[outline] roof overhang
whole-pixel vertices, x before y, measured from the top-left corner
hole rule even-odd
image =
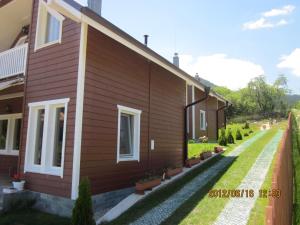
[[[24,84],[24,78],[22,77],[16,77],[18,78],[11,79],[6,81],[0,82],[0,91],[4,90],[11,87],[20,85]]]
[[[31,16],[32,4],[32,0],[13,0],[7,1],[9,0],[3,1],[0,2],[0,31],[1,29],[0,38],[0,52],[9,49],[18,35],[21,31],[22,27],[30,24]]]
[[[151,61],[159,65],[172,73],[177,76],[186,81],[187,84],[196,86],[196,87],[204,92],[205,86],[193,77],[174,65],[170,62],[146,46],[129,35],[125,32],[108,21],[91,10],[87,7],[81,5],[73,0],[48,0],[47,4],[51,7],[68,17],[72,19],[77,22],[83,22],[96,29],[118,42],[146,58]],[[215,93],[216,92],[211,91],[209,95],[215,97],[221,101],[226,102],[227,100]]]

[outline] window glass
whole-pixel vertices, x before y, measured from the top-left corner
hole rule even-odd
[[[0,150],[5,150],[6,148],[6,144],[7,132],[8,124],[8,120],[0,120]]]
[[[53,16],[49,13],[47,13],[47,25],[46,30],[45,43],[47,43],[59,40],[60,26],[60,21],[58,20]]]
[[[34,164],[39,165],[41,165],[41,159],[42,147],[43,135],[44,123],[45,109],[39,109],[37,112],[37,122],[36,131],[35,146],[34,163]]]
[[[14,127],[13,142],[13,147],[12,145],[13,150],[19,150],[20,148],[20,141],[21,125],[21,121],[23,120],[19,119],[17,119],[16,118]]]
[[[120,137],[120,155],[125,156],[132,156],[133,154],[132,142],[133,140],[133,115],[122,113],[121,114],[121,118]]]
[[[205,118],[205,112],[200,111],[200,127],[202,130],[206,129]]]
[[[56,108],[56,110],[55,116],[56,116],[55,122],[54,141],[53,163],[53,166],[60,167],[61,165],[62,152],[63,140],[64,126],[65,120],[64,122],[65,116],[65,108],[63,107]]]

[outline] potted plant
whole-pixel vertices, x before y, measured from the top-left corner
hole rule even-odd
[[[166,170],[166,178],[170,179],[172,177],[182,172],[183,171],[182,167],[168,167]]]
[[[190,168],[194,165],[200,163],[200,158],[198,157],[193,156],[192,158],[186,160],[186,167]]]
[[[24,190],[25,180],[24,180],[22,175],[20,174],[14,174],[12,178],[12,180],[13,188],[14,188],[19,191],[20,191]]]
[[[204,160],[212,156],[212,152],[210,151],[204,151],[206,152],[202,152],[200,155],[200,159],[203,160]]]
[[[214,152],[217,153],[223,152],[224,151],[223,147],[219,146],[215,146],[214,148]]]
[[[151,189],[161,184],[161,181],[162,177],[157,175],[147,174],[144,178],[140,179],[135,185],[136,193],[139,194],[143,195],[146,189],[147,190],[153,190]]]

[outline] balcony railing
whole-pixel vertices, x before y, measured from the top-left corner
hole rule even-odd
[[[23,74],[25,75],[27,58],[28,44],[29,43],[24,44],[16,47],[0,53],[0,79],[1,79],[16,75]]]

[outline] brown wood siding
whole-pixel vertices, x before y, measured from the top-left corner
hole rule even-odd
[[[0,114],[9,114],[22,113],[23,105],[23,97],[18,97],[20,98],[15,98],[3,100],[0,100]]]
[[[193,138],[193,128],[192,121],[193,123],[192,111],[192,107],[189,107],[188,112],[188,138],[191,139]],[[188,85],[188,104],[192,103],[192,90],[193,90],[191,85]]]
[[[152,138],[155,142],[155,150],[150,151],[151,165],[151,169],[160,169],[172,165],[181,165],[182,163],[183,152],[184,124],[184,109],[186,98],[185,100],[186,93],[184,80],[180,79],[167,71],[156,65],[151,66],[151,81],[150,114],[150,141]]]
[[[218,118],[219,116],[218,121],[218,127],[220,128],[224,127],[225,115],[225,110],[223,109],[219,111],[218,114]],[[224,102],[220,101],[218,101],[218,108],[220,108],[224,106],[225,104]]]
[[[92,182],[92,192],[95,194],[133,186],[135,181],[144,174],[150,164],[154,167],[159,167],[168,162],[162,162],[157,158],[166,158],[167,154],[169,159],[182,162],[183,130],[183,108],[185,101],[185,82],[166,71],[151,63],[144,58],[92,28],[89,27],[88,32],[86,76],[84,102],[82,152],[80,177],[89,176]],[[133,161],[117,163],[117,140],[118,104],[142,110],[141,119],[140,162]],[[151,152],[152,161],[149,161],[149,142],[151,138],[155,139],[155,150]],[[149,93],[151,87],[151,96]]]
[[[35,38],[37,18],[38,8],[38,0],[34,0],[32,22],[30,32],[29,48],[28,69],[26,77],[25,93],[25,106],[23,116],[23,124],[20,161],[20,170],[24,171],[24,163],[26,142],[28,122],[28,103],[65,98],[71,98],[68,107],[65,154],[64,171],[63,178],[56,176],[46,175],[34,173],[26,173],[27,186],[30,190],[66,197],[70,197],[71,191],[72,170],[73,150],[74,129],[75,123],[76,95],[80,38],[80,24],[76,23],[70,19],[66,18],[63,22],[62,43],[53,45],[34,51]]]
[[[17,170],[18,156],[2,155],[0,155],[0,175],[8,176],[12,176]]]
[[[218,100],[215,98],[210,96],[207,100],[207,113],[206,111],[207,117],[207,121],[208,125],[207,130],[208,137],[210,141],[214,141],[217,139],[216,134],[216,112],[218,107],[217,102]]]

